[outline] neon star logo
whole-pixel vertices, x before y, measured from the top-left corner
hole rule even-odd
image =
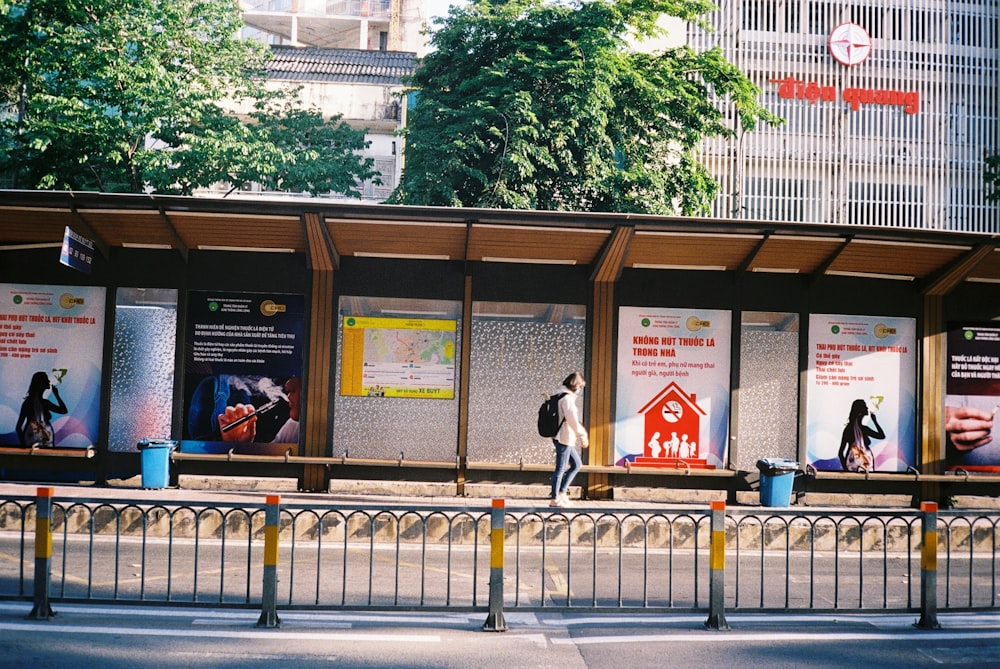
[[[829,36],[829,49],[834,59],[846,66],[854,66],[860,64],[868,58],[872,50],[872,40],[865,29],[855,23],[843,23],[836,27]]]

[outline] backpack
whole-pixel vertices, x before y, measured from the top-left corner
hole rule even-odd
[[[538,412],[537,426],[539,435],[543,437],[552,438],[557,435],[565,419],[560,420],[558,407],[560,399],[567,393],[558,393],[548,397],[540,406]]]

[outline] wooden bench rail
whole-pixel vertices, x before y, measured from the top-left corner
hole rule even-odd
[[[173,451],[171,457],[173,461],[222,461],[264,463],[285,464],[308,464],[328,466],[340,465],[345,466],[373,466],[396,467],[435,468],[457,469],[457,462],[408,460],[402,454],[397,460],[341,457],[304,456],[292,455],[289,448],[284,455],[264,455],[242,454],[234,453],[232,448],[228,453],[186,453],[182,451]]]
[[[737,475],[736,470],[714,469],[696,469],[688,467],[652,467],[632,466],[630,464],[624,467],[608,465],[583,465],[580,473],[625,474],[675,476],[696,476],[723,478],[733,477]],[[551,472],[554,464],[523,463],[468,462],[466,468],[472,470],[525,471]]]
[[[90,459],[96,456],[96,449],[92,446],[88,446],[84,448],[74,448],[42,447],[34,446],[29,448],[19,447],[10,447],[4,446],[0,448],[0,456],[32,456],[47,457],[70,458]]]
[[[853,472],[817,470],[810,465],[806,465],[806,473],[809,477],[819,480],[855,480],[892,481],[911,480],[915,482],[940,483],[1000,483],[1000,475],[978,474],[959,469],[952,473],[940,474],[924,474],[911,467],[905,472],[871,472],[865,471]]]

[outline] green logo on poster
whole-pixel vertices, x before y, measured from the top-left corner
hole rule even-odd
[[[21,304],[23,301],[23,297],[20,295],[15,295],[13,298],[13,302],[16,304]]]
[[[964,333],[964,337],[965,339],[970,341],[974,339],[975,335],[973,331],[971,330],[966,330]]]
[[[841,328],[837,325],[835,325],[831,327],[831,332],[834,334],[839,334]]]
[[[648,318],[643,318],[641,321],[641,325],[644,327],[649,327],[651,323],[650,319]]]
[[[215,312],[219,310],[219,306],[217,302],[213,301],[212,301],[208,303],[208,308],[210,312]]]
[[[346,322],[346,323],[349,327],[353,327],[354,326],[356,322],[354,318],[348,318]]]

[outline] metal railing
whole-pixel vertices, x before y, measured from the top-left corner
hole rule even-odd
[[[31,599],[44,610],[48,601],[124,602],[301,609],[513,610],[720,611],[762,612],[790,610],[912,612],[926,609],[981,610],[997,608],[999,513],[922,510],[674,507],[553,509],[522,506],[496,508],[342,504],[283,504],[269,497],[270,504],[166,503],[132,499],[57,499],[43,497],[0,499],[0,599]]]

